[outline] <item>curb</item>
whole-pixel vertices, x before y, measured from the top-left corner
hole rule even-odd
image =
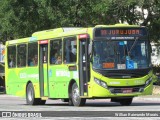
[[[160,103],[160,94],[154,94],[150,95],[145,95],[139,96],[132,98],[135,100],[140,100],[153,101],[159,101]]]

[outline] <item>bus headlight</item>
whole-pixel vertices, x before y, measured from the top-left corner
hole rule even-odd
[[[96,78],[94,78],[94,81],[99,85],[105,88],[107,88],[107,83]]]
[[[149,85],[152,81],[152,77],[150,77],[145,83],[145,87]]]

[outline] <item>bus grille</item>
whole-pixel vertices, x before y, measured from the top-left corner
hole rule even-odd
[[[116,93],[129,93],[142,92],[144,91],[144,88],[142,87],[133,87],[125,88],[127,87],[123,88],[117,88],[111,87],[109,88],[110,92],[115,94]]]

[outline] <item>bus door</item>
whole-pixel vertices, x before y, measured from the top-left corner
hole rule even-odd
[[[87,96],[88,94],[88,82],[90,78],[89,61],[88,49],[89,43],[89,38],[88,34],[82,34],[84,35],[79,35],[79,80],[80,86],[79,84],[80,88],[80,96]]]
[[[47,73],[48,69],[48,40],[41,40],[43,41],[39,41],[39,77],[40,83],[39,81],[40,85],[40,96],[43,97],[43,96],[47,97],[48,95],[48,85],[49,87],[48,83],[49,85],[48,80],[48,71]]]

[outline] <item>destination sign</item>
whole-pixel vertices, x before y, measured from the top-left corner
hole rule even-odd
[[[147,35],[147,33],[146,29],[142,28],[96,28],[95,31],[95,37],[105,37],[106,35],[106,37],[121,36],[121,37],[124,36],[143,36]]]

